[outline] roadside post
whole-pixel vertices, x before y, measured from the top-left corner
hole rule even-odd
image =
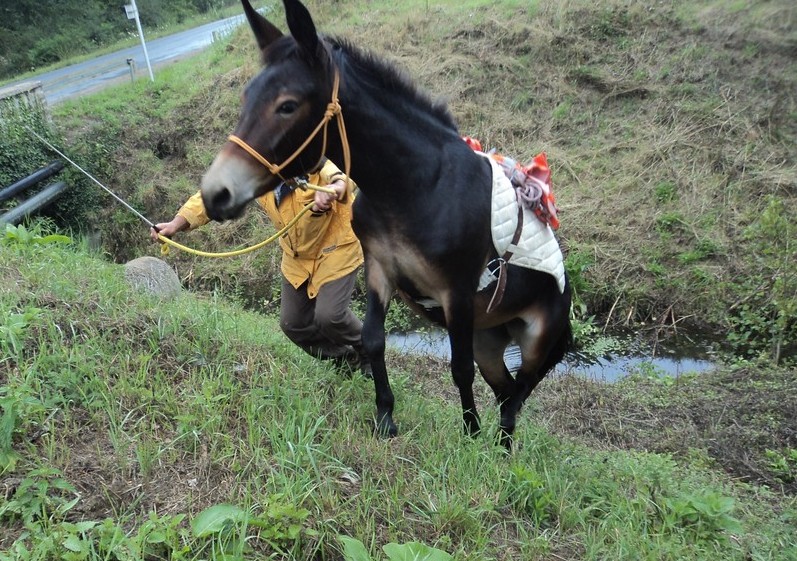
[[[130,57],[126,59],[126,62],[129,67],[131,79],[131,83],[135,81],[135,59],[131,57]]]
[[[123,5],[128,19],[134,19],[136,23],[142,46],[146,63],[151,81],[154,81],[154,77],[149,58],[142,28],[139,17],[139,13],[136,4],[135,0],[131,0],[131,4]],[[132,72],[132,65],[131,70]]]

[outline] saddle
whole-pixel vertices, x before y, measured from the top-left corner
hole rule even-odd
[[[550,274],[557,282],[561,294],[565,291],[565,273],[563,255],[553,231],[559,225],[553,195],[550,189],[550,173],[544,154],[539,155],[526,169],[516,165],[513,160],[476,150],[478,154],[488,159],[493,171],[493,178],[491,206],[491,232],[494,246],[499,257],[489,262],[481,276],[477,291],[481,291],[498,281],[487,309],[488,313],[495,309],[502,299],[506,281],[506,265],[510,264]],[[513,171],[522,170],[525,176],[527,169],[534,181],[545,185],[540,188],[541,195],[533,198],[538,204],[528,204],[528,191],[516,186],[518,178],[513,181],[510,174],[505,171],[508,167]],[[515,165],[507,166],[508,161]],[[472,148],[475,146],[466,140]]]

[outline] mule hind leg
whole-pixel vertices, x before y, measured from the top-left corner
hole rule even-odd
[[[501,325],[490,329],[480,330],[474,333],[474,357],[482,376],[491,388],[500,407],[500,420],[499,441],[507,450],[511,450],[512,434],[515,424],[515,412],[510,405],[513,397],[517,391],[517,385],[507,368],[504,359],[504,353],[507,346],[511,341],[511,337],[505,326]]]
[[[544,377],[561,361],[570,346],[572,336],[569,319],[565,316],[537,312],[525,314],[520,322],[513,322],[510,327],[510,332],[521,349],[521,365],[516,374],[516,390],[508,404],[507,416],[514,420],[526,400]],[[514,429],[514,425],[507,427],[510,435]]]

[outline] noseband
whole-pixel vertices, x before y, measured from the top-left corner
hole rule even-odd
[[[297,157],[298,157],[319,132],[323,130],[323,137],[321,155],[319,163],[325,154],[327,143],[327,127],[332,118],[337,117],[337,123],[342,145],[344,160],[344,169],[347,185],[349,184],[350,160],[350,151],[340,104],[338,99],[339,83],[339,72],[335,67],[331,100],[320,123],[298,149],[280,165],[273,164],[242,139],[234,134],[229,136],[228,140],[239,146],[251,156],[269,170],[272,175],[276,175],[285,181],[280,172]]]

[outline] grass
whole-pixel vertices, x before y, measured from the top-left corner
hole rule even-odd
[[[77,246],[9,242],[0,247],[0,463],[0,559],[66,558],[193,559],[225,558],[342,559],[338,533],[358,538],[375,559],[383,559],[381,546],[416,541],[446,551],[459,560],[558,559],[795,559],[795,395],[793,368],[772,365],[772,348],[789,359],[794,306],[794,160],[795,66],[789,50],[794,9],[788,2],[660,4],[645,9],[615,2],[497,3],[352,2],[309,4],[320,28],[387,54],[434,94],[447,97],[463,131],[522,160],[544,149],[552,165],[570,271],[578,282],[579,317],[675,334],[686,325],[722,332],[748,350],[711,374],[665,378],[644,367],[617,385],[604,385],[571,375],[545,381],[527,405],[518,427],[518,450],[508,458],[490,440],[498,419],[489,392],[480,380],[476,389],[486,433],[474,441],[461,435],[457,396],[444,365],[425,359],[389,356],[401,436],[388,442],[372,436],[373,389],[367,380],[349,379],[299,353],[280,335],[275,319],[252,311],[274,309],[280,255],[273,249],[239,260],[207,261],[176,254],[168,257],[191,292],[169,303],[130,293],[116,263],[156,251],[141,224],[109,201],[78,226],[99,230],[104,260]],[[245,30],[198,56],[169,66],[155,83],[126,84],[54,108],[53,120],[71,155],[155,222],[168,217],[195,190],[201,175],[237,118],[239,91],[259,67],[251,39]],[[261,216],[253,212],[237,223],[217,225],[183,236],[187,244],[211,251],[259,241],[271,232]]]
[[[667,437],[612,424],[611,411],[644,411],[670,399],[666,387],[645,379],[624,382],[616,399],[591,391],[605,405],[591,408],[576,402],[590,395],[583,384],[568,379],[539,390],[545,398],[520,421],[516,452],[509,458],[488,435],[497,427],[496,412],[483,382],[477,385],[486,431],[480,439],[463,436],[457,402],[443,365],[390,355],[401,436],[387,441],[373,437],[372,382],[346,377],[301,353],[279,334],[276,321],[215,298],[185,294],[167,302],[129,290],[118,265],[109,264],[77,246],[7,240],[0,249],[2,324],[0,467],[4,498],[0,499],[0,559],[32,559],[85,551],[83,559],[222,558],[222,551],[239,551],[231,558],[340,559],[339,534],[359,538],[376,559],[382,544],[418,541],[465,560],[512,559],[791,559],[797,552],[790,526],[797,515],[793,498],[756,483],[739,483],[704,455],[644,452],[667,442]],[[604,415],[598,426],[586,414],[566,415],[570,407]],[[575,418],[601,429],[594,433],[569,426]],[[205,532],[196,527],[209,517],[216,522]],[[771,427],[787,427],[790,420],[773,418]],[[706,403],[729,401],[719,395],[706,397]],[[690,446],[712,441],[694,436]],[[549,411],[550,399],[564,400]]]
[[[680,325],[735,331],[745,320],[726,313],[734,303],[794,262],[786,253],[765,263],[750,258],[763,248],[743,232],[760,224],[770,196],[783,200],[782,219],[794,222],[796,209],[792,186],[796,163],[791,149],[797,135],[787,115],[794,113],[797,69],[787,52],[794,31],[773,21],[788,21],[793,9],[784,1],[748,9],[748,19],[737,19],[741,4],[733,7],[714,2],[644,9],[607,2],[597,5],[575,0],[554,5],[473,2],[464,8],[449,2],[433,3],[345,2],[332,8],[321,2],[309,4],[320,30],[347,37],[404,67],[424,89],[448,100],[462,131],[522,161],[546,150],[553,167],[555,189],[564,220],[560,236],[594,256],[595,264],[582,273],[589,288],[581,293],[591,315],[645,322],[669,309]],[[191,59],[170,66],[156,84],[125,85],[55,108],[55,119],[78,145],[100,141],[106,153],[88,158],[109,164],[111,186],[140,205],[147,216],[167,218],[187,198],[236,120],[241,89],[258,70],[257,55],[247,29],[240,30],[229,41]],[[275,272],[273,254],[256,264],[202,263],[175,256],[195,286],[247,291]],[[252,217],[235,225],[191,235],[190,240],[210,250],[259,241],[264,235],[262,222]],[[119,261],[147,251],[146,236],[99,221],[99,229],[115,233],[106,237],[106,249]],[[696,292],[688,280],[708,272],[714,280]],[[769,315],[781,313],[773,300],[757,303]],[[268,290],[248,300],[273,300]],[[655,275],[648,266],[648,255],[656,255]],[[787,340],[796,328],[792,321],[785,333]],[[753,337],[765,341],[770,336],[757,331]],[[753,352],[768,353],[767,344]],[[740,39],[728,44],[729,34]],[[273,19],[281,24],[279,9]]]

